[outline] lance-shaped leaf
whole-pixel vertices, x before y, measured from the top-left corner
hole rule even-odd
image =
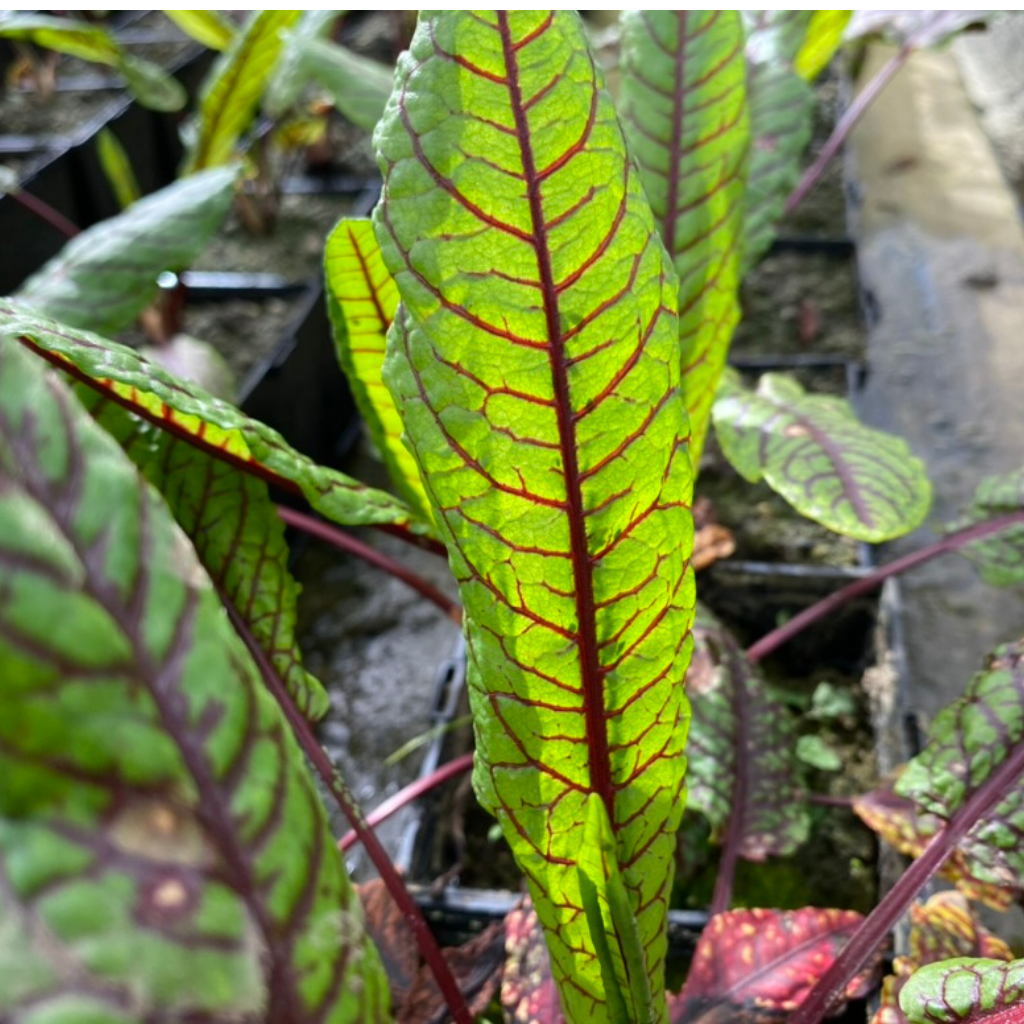
[[[801,513],[838,533],[876,543],[908,533],[923,522],[931,503],[931,487],[924,466],[902,439],[865,426],[857,420],[848,401],[834,396],[807,394],[798,382],[780,373],[763,374],[755,392],[744,387],[734,370],[724,373],[712,414],[723,454],[744,477],[754,483],[762,478]]]
[[[0,347],[0,654],[4,713],[0,718],[0,936],[0,1017],[12,1020],[368,1021],[386,1019],[386,983],[297,744],[226,616],[220,600],[160,498],[52,373],[9,341]]]
[[[189,148],[183,170],[186,174],[227,163],[233,159],[237,142],[251,122],[267,82],[273,71],[283,44],[281,31],[296,23],[302,11],[255,11],[218,60],[205,83],[199,101],[198,123],[194,141]]]
[[[739,838],[736,849],[745,859],[763,861],[768,855],[790,855],[808,838],[810,819],[795,760],[795,721],[786,706],[772,696],[759,669],[749,662],[730,633],[702,608],[694,633],[694,651],[686,681],[692,714],[688,743],[687,808],[700,811],[712,825],[714,839],[720,842],[731,827]]]
[[[671,1024],[749,1024],[780,1020],[801,1004],[864,918],[854,911],[805,908],[791,912],[760,909],[730,911],[714,916],[701,935],[683,990],[671,1003]],[[847,998],[854,998],[865,989],[865,975],[859,975],[846,989]]]
[[[736,11],[626,11],[623,16],[622,63],[623,118],[628,138],[661,233],[680,279],[679,304],[685,399],[691,422],[691,458],[696,466],[707,429],[713,396],[739,316],[738,288],[744,185],[750,132],[746,106],[742,23]]]
[[[37,316],[7,300],[0,300],[0,342],[19,340],[50,361],[149,422],[209,454],[274,485],[304,496],[314,508],[337,523],[351,525],[391,524],[418,530],[406,505],[384,492],[370,488],[343,474],[318,465],[291,448],[278,433],[226,403],[141,358],[135,351],[86,332],[79,332]]]
[[[852,15],[852,11],[840,10],[813,11],[799,50],[794,59],[795,70],[807,81],[813,81],[826,67],[840,46],[847,25]]]
[[[310,719],[320,719],[329,709],[329,698],[318,680],[305,671],[295,635],[299,587],[287,569],[289,552],[284,537],[284,525],[271,502],[266,483],[145,422],[82,383],[76,384],[76,396],[104,429],[115,438],[150,483],[163,495],[179,525],[194,543],[198,557],[216,586],[228,597],[276,669],[300,711]]]
[[[983,788],[995,787],[1002,796],[959,844],[959,852],[967,859],[973,875],[983,882],[1010,890],[1016,896],[1021,893],[1024,876],[1024,851],[1019,838],[1024,825],[1024,742],[1024,641],[999,648],[990,658],[986,668],[973,677],[963,697],[935,717],[926,748],[909,763],[895,786],[898,794],[914,801],[921,815],[921,830],[927,837],[944,825],[971,796]]]
[[[125,209],[141,198],[142,194],[128,154],[115,134],[108,128],[103,128],[97,133],[96,140],[97,155],[104,173],[121,208]]]
[[[236,27],[219,12],[212,10],[163,10],[165,14],[184,32],[203,45],[218,51],[224,51],[235,36]]]
[[[1012,525],[987,538],[972,542],[959,550],[975,564],[985,582],[998,586],[1014,586],[1024,581],[1024,525]],[[1017,512],[1024,508],[1024,468],[1013,472],[987,477],[978,484],[971,505],[964,518],[948,527],[949,532],[980,522]]]
[[[342,219],[329,236],[325,251],[325,271],[329,310],[338,360],[345,372],[358,408],[397,490],[427,524],[431,521],[430,507],[415,459],[402,440],[403,426],[401,416],[382,378],[387,332],[394,319],[399,300],[398,289],[385,265],[370,221]]]
[[[127,210],[75,236],[58,254],[26,281],[16,296],[43,315],[78,328],[112,335],[130,325],[158,293],[157,279],[164,270],[177,271],[186,267],[200,254],[222,223],[231,203],[238,171],[235,167],[214,169],[179,181],[131,205]]]
[[[999,960],[961,958],[926,966],[911,977],[900,994],[900,1006],[910,1024],[961,1024],[987,1022],[994,1024],[1020,1024],[1024,1019],[1024,959],[1006,963]]]
[[[606,1021],[608,1012],[599,963],[583,911],[577,868],[588,798],[596,792],[609,810],[620,871],[638,922],[651,992],[664,1013],[663,961],[673,833],[679,821],[686,711],[682,688],[692,610],[690,474],[680,376],[675,279],[578,18],[567,12],[447,12],[423,16],[376,137],[386,181],[383,204],[375,212],[378,240],[404,301],[389,337],[385,373],[432,500],[466,610],[471,692],[477,735],[475,781],[482,803],[496,814],[531,887],[536,910],[547,931],[564,1009],[569,1020]]]

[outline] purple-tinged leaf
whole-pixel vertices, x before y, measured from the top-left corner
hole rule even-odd
[[[621,56],[623,122],[655,218],[679,277],[680,338],[682,343],[684,397],[690,417],[692,460],[696,465],[706,435],[713,397],[739,314],[738,289],[744,189],[750,135],[746,104],[742,22],[736,11],[645,11],[624,11]]]
[[[847,401],[833,396],[806,394],[797,380],[772,372],[761,377],[756,392],[745,388],[734,370],[724,373],[712,413],[724,456],[751,483],[763,479],[802,514],[841,534],[876,543],[908,533],[922,523],[931,503],[931,487],[923,463],[911,453],[904,440],[860,424]]]
[[[790,855],[807,839],[810,821],[795,757],[795,722],[787,707],[772,696],[759,669],[749,662],[728,630],[702,609],[694,629],[694,650],[686,681],[692,713],[688,742],[687,809],[700,811],[712,825],[714,839],[720,843],[730,828],[736,831],[738,856],[761,862],[769,855]]]
[[[423,15],[376,136],[386,187],[374,220],[385,261],[398,283],[403,304],[389,336],[385,374],[425,481],[464,601],[477,746],[474,779],[483,804],[497,815],[527,880],[547,937],[567,1019],[598,1022],[608,1017],[606,985],[584,910],[578,865],[591,795],[604,802],[615,837],[615,855],[637,921],[649,990],[664,1008],[663,964],[674,830],[680,820],[686,709],[682,688],[693,608],[691,490],[675,308],[678,286],[577,16],[568,12],[502,11],[485,13],[439,12]]]
[[[990,537],[966,545],[961,551],[977,566],[983,579],[990,584],[998,586],[1013,586],[1024,582],[1024,523],[1007,528]],[[971,504],[965,516],[947,527],[949,533],[970,525],[1024,509],[1024,468],[1013,472],[986,477],[978,484]]]
[[[1024,1020],[1024,961],[1019,960],[1008,963],[998,960],[961,958],[929,965],[916,972],[908,981],[900,994],[900,1006],[910,1024],[1021,1024]]]
[[[6,1020],[278,1022],[363,1022],[387,1019],[386,983],[296,741],[227,617],[219,597],[161,499],[58,379],[17,344],[0,344],[0,656],[3,709],[0,726],[0,1017]]]

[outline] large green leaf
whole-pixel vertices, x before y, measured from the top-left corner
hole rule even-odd
[[[900,1006],[907,1019],[913,1024],[983,1024],[1020,1024],[1024,1019],[1024,959],[1009,963],[991,959],[958,958],[926,966],[912,976],[900,992]]]
[[[249,127],[267,82],[274,70],[283,42],[281,33],[296,22],[302,11],[255,11],[221,56],[205,82],[199,102],[198,127],[186,158],[184,170],[186,174],[227,163],[234,158],[236,145],[243,132]]]
[[[600,965],[584,912],[577,869],[588,797],[597,793],[609,811],[618,865],[637,922],[658,1020],[664,1019],[663,955],[673,840],[681,809],[686,706],[682,691],[694,599],[688,560],[692,539],[686,417],[681,397],[675,278],[577,16],[566,12],[496,12],[423,15],[376,137],[385,177],[384,203],[375,212],[378,240],[404,301],[389,337],[385,377],[402,415],[462,591],[470,656],[471,695],[477,732],[475,782],[482,802],[496,814],[529,881],[569,1020],[606,1021],[609,1013]]]
[[[961,553],[975,563],[985,581],[995,586],[1014,586],[1024,582],[1024,524],[1010,526],[989,537],[972,542],[961,549]],[[986,477],[978,484],[970,506],[963,518],[946,528],[950,532],[977,523],[1024,510],[1024,468],[1013,472]]]
[[[124,407],[209,454],[267,482],[302,495],[325,517],[346,525],[390,524],[417,529],[406,506],[392,496],[364,485],[343,474],[318,465],[291,448],[277,432],[243,414],[240,410],[146,361],[132,349],[33,315],[9,300],[0,300],[0,342],[20,341]]]
[[[804,515],[841,534],[876,543],[910,532],[923,522],[931,503],[931,487],[922,461],[914,456],[903,439],[866,427],[857,420],[848,402],[833,396],[806,394],[798,381],[781,374],[764,374],[753,392],[743,386],[737,373],[730,370],[723,376],[712,414],[723,454],[744,477],[754,483],[762,478]]]
[[[24,283],[16,296],[44,315],[82,329],[113,334],[128,326],[157,294],[160,272],[181,270],[193,262],[219,228],[230,206],[238,173],[237,167],[218,168],[178,181],[137,202],[121,214],[100,223],[76,236],[53,258]]]
[[[742,24],[736,11],[626,11],[623,15],[622,64],[623,120],[633,153],[639,164],[641,177],[664,240],[680,279],[679,306],[685,400],[690,415],[692,460],[696,466],[706,435],[712,400],[740,312],[737,296],[744,189],[749,140]]]
[[[427,524],[433,519],[415,458],[402,441],[403,426],[401,416],[382,378],[387,331],[394,319],[399,300],[397,286],[386,268],[370,220],[341,220],[329,237],[325,251],[325,269],[329,312],[333,328],[335,348],[360,412],[399,492]]]
[[[386,982],[300,752],[243,645],[230,629],[221,601],[156,492],[144,483],[112,439],[93,423],[58,380],[16,344],[0,345],[0,664],[4,713],[0,728],[0,1018],[19,1022],[268,1021],[367,1021],[387,1018]]]

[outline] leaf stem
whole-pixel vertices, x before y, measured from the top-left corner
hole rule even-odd
[[[6,194],[69,239],[79,234],[80,230],[76,225],[48,203],[36,196],[21,189],[13,189]]]
[[[222,594],[222,599],[233,624],[259,668],[265,684],[277,701],[303,750],[362,843],[413,934],[421,954],[431,970],[453,1018],[459,1024],[473,1024],[473,1017],[430,928],[387,853],[366,820],[329,757],[315,737],[310,724],[298,710],[282,681],[267,657],[230,601]]]
[[[460,605],[429,582],[395,560],[358,540],[338,527],[305,513],[280,505],[275,508],[280,518],[288,525],[326,542],[386,572],[409,586],[435,605],[457,624],[462,624],[462,610]]]
[[[943,554],[957,550],[969,543],[983,538],[1024,521],[1024,509],[980,523],[949,534],[924,548],[894,560],[862,578],[851,583],[799,613],[782,626],[768,633],[747,650],[747,657],[752,662],[760,661],[796,636],[809,626],[842,607],[852,600],[876,589],[888,578],[902,574]]]

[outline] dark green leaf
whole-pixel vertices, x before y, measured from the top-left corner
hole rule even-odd
[[[157,278],[164,270],[181,270],[196,258],[222,223],[234,193],[237,168],[219,168],[176,182],[132,205],[128,210],[79,234],[23,285],[16,296],[44,315],[79,328],[112,334],[129,325],[158,292]]]
[[[156,492],[144,483],[112,439],[93,423],[59,381],[17,344],[0,344],[0,600],[0,656],[4,714],[0,723],[0,1017],[22,1021],[141,1021],[155,1020],[363,1022],[387,1017],[386,982],[298,747],[238,637],[231,632],[221,601]]]
[[[804,515],[838,533],[876,543],[910,532],[922,523],[931,503],[931,487],[922,461],[914,457],[904,440],[864,426],[857,420],[847,400],[831,396],[806,394],[798,382],[779,373],[763,374],[755,391],[746,390],[734,370],[724,374],[712,413],[723,454],[744,477],[752,482],[763,479]]]
[[[986,582],[998,586],[1013,586],[1024,582],[1024,523],[1010,526],[987,538],[972,542],[959,550],[975,563]],[[1024,468],[1010,473],[990,476],[980,482],[975,492],[972,503],[964,518],[946,528],[951,531],[1024,509]]]
[[[477,733],[475,780],[482,802],[498,816],[529,884],[549,941],[566,1016],[573,1021],[606,1021],[607,995],[583,908],[577,868],[589,795],[597,793],[610,811],[616,858],[638,924],[652,999],[663,1000],[666,903],[671,880],[673,835],[681,814],[685,702],[682,691],[692,610],[690,472],[681,392],[675,278],[577,16],[569,12],[499,11],[481,15],[446,11],[423,15],[377,135],[386,191],[376,214],[378,241],[404,301],[389,337],[385,378],[400,409],[461,588],[470,656],[470,686]]]
[[[1007,963],[999,960],[959,958],[929,965],[916,972],[908,981],[900,994],[900,1007],[911,1024],[950,1024],[990,1022],[994,1024],[1020,1024],[1024,1019],[1024,960]]]

